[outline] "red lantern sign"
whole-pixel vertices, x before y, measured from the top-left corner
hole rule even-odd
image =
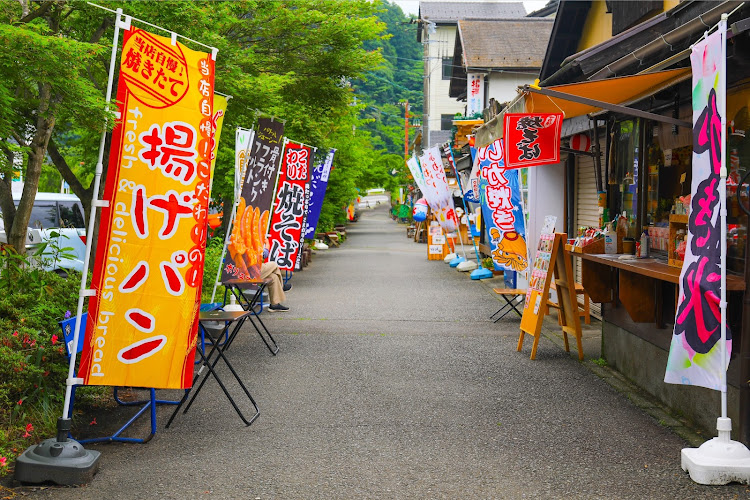
[[[559,161],[561,126],[563,118],[563,114],[545,114],[507,113],[504,118],[504,135],[506,148],[505,163],[506,168],[510,169],[558,163]]]

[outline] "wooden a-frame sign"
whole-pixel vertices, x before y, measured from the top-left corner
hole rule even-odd
[[[544,314],[547,309],[547,303],[553,275],[559,304],[559,318],[563,333],[565,350],[569,353],[568,333],[576,337],[579,361],[584,359],[582,344],[580,318],[578,312],[578,307],[575,289],[575,278],[573,274],[570,257],[565,254],[564,246],[568,236],[564,233],[555,233],[546,235],[542,233],[532,272],[520,327],[520,333],[517,350],[521,352],[525,335],[528,334],[534,337],[530,359],[535,359],[539,341]]]

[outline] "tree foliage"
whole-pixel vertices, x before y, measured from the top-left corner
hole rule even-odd
[[[422,48],[416,39],[416,24],[396,5],[386,1],[382,3],[378,12],[378,18],[387,26],[386,35],[380,39],[364,41],[365,48],[379,51],[383,57],[383,62],[365,74],[363,79],[355,81],[356,96],[363,102],[362,117],[366,120],[362,128],[371,135],[372,144],[377,156],[373,161],[373,166],[363,179],[365,188],[379,186],[392,190],[405,183],[404,146],[404,128],[405,104],[408,100],[411,118],[422,116],[423,86]]]
[[[219,49],[216,66],[216,90],[231,95],[218,152],[213,197],[220,201],[231,200],[234,174],[234,127],[251,127],[261,112],[285,121],[285,136],[324,149],[338,149],[320,223],[325,228],[345,220],[344,206],[357,195],[358,189],[379,186],[394,188],[403,180],[403,101],[409,100],[413,116],[421,114],[421,48],[415,38],[415,27],[397,6],[388,2],[361,0],[272,0],[204,1],[167,0],[163,1],[100,1],[108,9],[122,8],[125,13]],[[0,119],[0,206],[10,242],[23,253],[23,241],[37,187],[54,191],[63,179],[80,198],[88,215],[101,134],[106,118],[111,129],[115,118],[106,112],[104,99],[114,27],[114,14],[77,0],[19,0],[0,4]],[[20,153],[23,160],[24,194],[17,210],[12,203],[10,188],[14,159]],[[105,178],[109,153],[106,149],[103,163]],[[152,27],[139,26],[165,36]]]

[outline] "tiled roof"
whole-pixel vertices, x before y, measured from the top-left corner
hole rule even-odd
[[[459,33],[466,65],[469,68],[541,68],[549,39],[554,23],[553,19],[543,18],[524,18],[520,19],[496,20],[479,21],[475,20],[458,20]]]
[[[436,22],[454,22],[460,19],[491,19],[514,18],[525,17],[527,14],[522,2],[467,2],[433,1],[421,1],[419,9],[420,19]]]

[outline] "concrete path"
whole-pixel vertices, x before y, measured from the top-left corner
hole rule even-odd
[[[680,449],[687,444],[564,351],[554,339],[542,338],[536,361],[529,361],[530,341],[523,353],[516,352],[518,317],[492,324],[488,317],[500,304],[484,283],[472,281],[441,262],[426,261],[426,247],[405,238],[405,229],[388,218],[386,205],[364,212],[359,222],[350,226],[347,241],[339,248],[317,253],[309,267],[295,274],[288,300],[291,312],[263,315],[282,348],[278,356],[272,357],[255,333],[247,329],[228,352],[261,407],[261,417],[246,429],[212,380],[189,413],[178,416],[170,429],[162,429],[170,408],[160,410],[161,427],[153,441],[144,445],[89,445],[102,452],[102,467],[90,485],[80,488],[25,489],[34,498],[76,499],[297,498],[313,499],[390,498],[649,498],[746,498],[749,490],[743,486],[704,487],[694,484],[680,468]]]

